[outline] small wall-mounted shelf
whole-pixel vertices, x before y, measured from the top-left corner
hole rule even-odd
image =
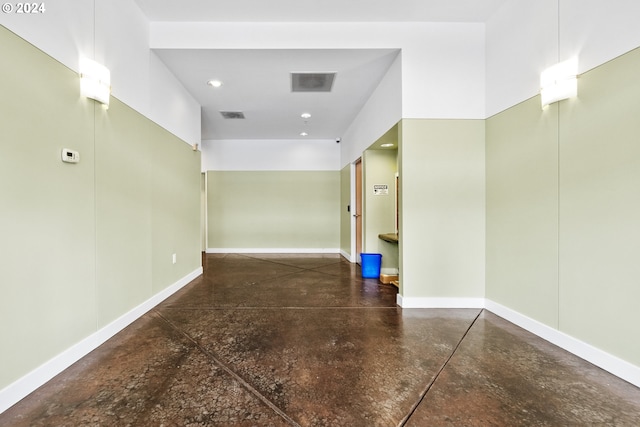
[[[397,244],[398,242],[398,233],[387,233],[385,234],[379,234],[378,236],[380,239],[390,243],[394,243]]]

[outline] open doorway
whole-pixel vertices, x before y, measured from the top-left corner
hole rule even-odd
[[[355,207],[353,212],[355,231],[355,252],[356,262],[360,264],[360,255],[362,252],[362,233],[363,229],[362,204],[362,160],[360,157],[355,163]]]
[[[363,152],[361,157],[355,164],[355,185],[354,192],[356,196],[354,201],[358,209],[354,214],[358,220],[354,225],[361,228],[354,233],[357,247],[356,255],[359,259],[361,252],[382,254],[381,267],[381,273],[388,277],[399,276],[399,251],[400,205],[399,201],[400,183],[398,156],[398,126],[395,125],[374,143]]]

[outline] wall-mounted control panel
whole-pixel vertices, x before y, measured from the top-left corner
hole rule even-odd
[[[62,159],[63,162],[72,163],[78,163],[80,159],[79,152],[65,148],[63,148],[62,151],[61,155]]]

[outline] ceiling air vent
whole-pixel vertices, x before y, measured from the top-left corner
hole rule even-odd
[[[226,119],[245,119],[245,116],[243,112],[239,111],[220,111],[220,114]]]
[[[299,73],[293,72],[291,76],[292,92],[330,92],[335,78],[336,72],[320,73]]]

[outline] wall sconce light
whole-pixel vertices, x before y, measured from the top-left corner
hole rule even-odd
[[[541,90],[541,102],[543,107],[557,101],[577,96],[577,77],[578,61],[576,57],[559,63],[543,71],[540,78]]]
[[[108,109],[111,90],[110,81],[110,71],[104,66],[90,59],[83,58],[80,62],[80,77],[81,95],[95,100],[101,103]]]

